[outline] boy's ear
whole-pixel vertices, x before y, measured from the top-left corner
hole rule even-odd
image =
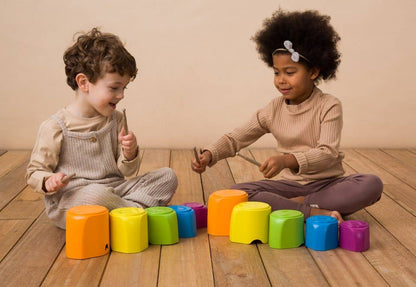
[[[310,70],[311,72],[311,80],[313,80],[313,81],[319,76],[320,70],[318,68],[314,67]]]
[[[85,74],[81,73],[80,73],[76,75],[75,79],[77,83],[79,89],[83,92],[88,92],[89,88],[89,82],[88,78]]]

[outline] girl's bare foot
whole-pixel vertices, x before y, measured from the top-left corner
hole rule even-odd
[[[341,215],[338,211],[332,211],[324,209],[315,208],[311,208],[311,216],[314,215],[325,215],[333,217],[337,219],[338,223],[339,224],[343,222],[343,219]]]

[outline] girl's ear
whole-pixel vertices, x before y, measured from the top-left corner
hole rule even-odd
[[[83,92],[88,92],[89,88],[89,82],[88,78],[85,74],[81,73],[78,73],[75,78],[79,89]]]
[[[314,80],[319,76],[320,71],[317,67],[313,67],[310,71],[310,76],[311,80],[315,81]]]

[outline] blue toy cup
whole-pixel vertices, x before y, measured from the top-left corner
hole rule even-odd
[[[308,248],[319,251],[324,251],[332,249],[338,247],[338,222],[336,218],[329,216],[319,215],[309,217],[306,221],[306,225],[305,244]]]
[[[194,210],[190,207],[181,205],[173,205],[175,206],[168,206],[176,212],[178,221],[178,228],[179,236],[180,238],[184,238],[195,237],[197,234],[196,222],[196,218]]]

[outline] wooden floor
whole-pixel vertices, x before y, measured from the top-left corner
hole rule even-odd
[[[207,236],[206,229],[199,229],[197,237],[181,240],[178,244],[167,246],[152,245],[142,253],[124,254],[113,252],[105,256],[84,260],[70,260],[65,257],[65,231],[56,228],[45,215],[42,195],[36,193],[26,185],[24,177],[30,151],[0,151],[0,286],[199,286],[397,286],[416,286],[416,149],[355,149],[345,151],[345,166],[347,173],[374,173],[384,181],[384,191],[381,201],[347,218],[363,220],[370,224],[371,241],[369,250],[363,253],[347,251],[339,248],[324,252],[314,251],[304,247],[282,250],[272,249],[266,244],[255,244],[247,245],[230,242],[228,237]],[[177,174],[180,184],[171,204],[179,204],[190,201],[205,202],[213,191],[227,188],[235,183],[262,179],[256,167],[239,158],[231,158],[220,162],[201,176],[191,171],[189,162],[193,156],[192,150],[157,150],[149,149],[141,152],[142,164],[139,174],[161,167],[170,166]],[[255,149],[242,152],[261,161],[274,154],[273,150]]]

